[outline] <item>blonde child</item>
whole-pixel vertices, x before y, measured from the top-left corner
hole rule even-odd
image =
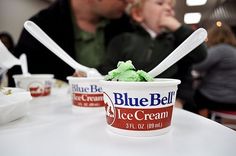
[[[183,25],[175,18],[175,14],[174,7],[175,1],[171,0],[133,0],[133,2],[129,4],[127,11],[131,17],[133,21],[133,26],[135,31],[131,33],[124,33],[118,36],[113,39],[108,47],[107,52],[105,64],[100,68],[100,73],[106,74],[110,70],[115,68],[118,61],[132,60],[133,64],[137,69],[141,69],[148,72],[152,69],[158,64],[166,57],[181,43],[194,31]],[[192,96],[193,92],[190,73],[192,64],[202,61],[206,56],[206,50],[204,45],[200,45],[199,47],[194,50],[195,51],[186,56],[180,61],[175,64],[158,77],[172,78],[176,78],[181,80],[182,82],[178,89],[177,102],[179,106],[190,107],[186,109],[194,111],[193,104],[187,104],[192,102]]]

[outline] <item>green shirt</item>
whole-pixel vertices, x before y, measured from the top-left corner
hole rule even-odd
[[[86,66],[95,68],[99,66],[104,60],[105,51],[104,38],[104,27],[105,27],[107,23],[108,22],[104,20],[99,23],[96,30],[96,33],[94,33],[86,32],[78,28],[74,21],[74,23],[75,41],[74,39],[75,44],[76,58],[77,62],[78,62]]]

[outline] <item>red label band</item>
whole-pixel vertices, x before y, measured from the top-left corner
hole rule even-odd
[[[50,95],[51,91],[51,87],[47,87],[43,88],[39,87],[30,87],[29,89],[32,97],[34,97],[45,96]]]
[[[128,130],[139,131],[157,130],[160,129],[170,126],[171,122],[173,107],[174,106],[171,106],[162,108],[144,109],[124,108],[115,107],[114,111],[110,110],[109,111],[109,107],[106,107],[107,116],[107,123],[112,126],[116,128]]]
[[[45,87],[44,90],[43,96],[46,96],[51,94],[51,87]]]
[[[72,95],[72,99],[73,103],[75,106],[86,107],[101,107],[105,106],[103,98],[103,94],[102,93],[96,94],[85,94],[77,93],[73,93]]]

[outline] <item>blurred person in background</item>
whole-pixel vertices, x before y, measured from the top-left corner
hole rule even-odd
[[[116,67],[118,61],[123,60],[121,61],[131,60],[136,68],[140,70],[141,69],[147,72],[154,68],[157,65],[165,58],[194,31],[182,24],[176,19],[174,10],[175,0],[135,0],[127,8],[129,14],[133,20],[134,33],[124,33],[114,38],[108,47],[107,57],[104,65],[100,68],[100,72],[104,74]],[[203,43],[193,51],[160,75],[157,77],[168,78],[174,78],[179,79],[182,81],[178,88],[176,104],[177,107],[183,107],[188,110],[195,112],[196,108],[193,103],[193,99],[192,78],[190,73],[192,65],[203,60],[206,56],[206,49]]]
[[[63,49],[73,58],[78,62],[88,67],[97,68],[104,60],[106,46],[113,37],[123,32],[131,31],[131,27],[129,25],[129,18],[124,13],[128,0],[57,0],[50,6],[29,19],[37,24],[43,30]],[[23,30],[15,49],[16,56],[19,57],[23,53],[27,53],[29,72],[34,73],[50,73],[55,75],[55,78],[66,81],[66,77],[73,74],[74,70],[55,55],[52,53],[37,40],[33,37],[24,29]],[[14,74],[18,73],[22,70],[14,68],[11,73]]]
[[[1,32],[0,35],[0,39],[2,42],[10,52],[13,52],[14,47],[14,43],[13,38],[8,32]],[[7,87],[8,85],[8,79],[7,72],[4,68],[3,70],[3,67],[0,67],[0,87]]]
[[[199,64],[195,65],[193,69],[199,73],[203,77],[199,86],[194,97],[194,98],[198,107],[199,113],[200,114],[206,117],[210,117],[209,110],[228,111],[226,110],[236,111],[236,39],[231,29],[228,25],[224,24],[220,27],[213,25],[208,31],[208,39],[207,43],[208,47],[208,56],[204,61]]]

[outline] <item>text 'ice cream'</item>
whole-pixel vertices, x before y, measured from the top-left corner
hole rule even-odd
[[[115,69],[109,72],[107,76],[106,74],[105,80],[116,81],[127,81],[131,82],[142,81],[152,81],[154,80],[152,76],[149,75],[149,74],[142,70],[139,70],[135,71],[135,67],[133,66],[132,61],[129,60],[125,62],[121,61],[118,62],[117,69]]]

